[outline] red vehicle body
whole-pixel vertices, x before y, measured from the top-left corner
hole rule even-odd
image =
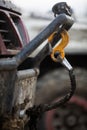
[[[21,18],[19,17],[21,17],[21,13],[19,12],[13,11],[15,10],[11,11],[13,10],[10,11],[10,9],[8,10],[7,11],[5,5],[4,7],[2,6],[0,10],[0,18],[1,16],[0,23],[0,35],[1,33],[0,38],[0,54],[3,55],[13,55],[17,53],[17,51],[21,50],[21,48],[23,48],[28,42],[29,44],[29,37],[26,29]]]

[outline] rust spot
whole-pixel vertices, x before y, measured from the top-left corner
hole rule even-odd
[[[23,120],[10,117],[6,117],[5,119],[4,117],[4,121],[2,126],[2,130],[24,130],[24,121]]]
[[[30,100],[27,98],[24,99],[24,103],[26,106],[28,102],[29,103]]]

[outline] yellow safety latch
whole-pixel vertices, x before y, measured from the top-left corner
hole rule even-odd
[[[55,56],[56,52],[58,52],[62,60],[63,58],[64,60],[65,54],[64,49],[67,45],[69,41],[69,36],[67,31],[65,29],[61,34],[61,40],[59,44],[55,46],[52,50],[51,57],[53,60],[53,61],[58,62],[57,58]],[[52,40],[56,32],[54,32],[48,39],[49,44]]]

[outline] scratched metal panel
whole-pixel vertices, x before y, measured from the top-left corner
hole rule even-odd
[[[18,75],[15,87],[14,98],[14,105],[17,111],[19,110],[23,110],[33,106],[34,103],[35,93],[37,80],[38,72],[39,74],[38,70],[30,69],[31,70],[27,70],[18,72],[17,76]]]
[[[17,72],[16,70],[4,71],[0,71],[0,115],[7,114],[12,112],[12,108],[14,108],[17,112],[21,110],[26,109],[32,106],[33,106],[34,102],[35,93],[37,78],[39,71],[36,69],[30,69],[28,70],[19,71]]]

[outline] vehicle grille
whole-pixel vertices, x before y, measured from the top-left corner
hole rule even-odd
[[[6,13],[0,12],[0,32],[2,39],[2,40],[4,43],[7,49],[13,49],[14,47],[14,49],[21,46],[20,45],[18,42],[18,40],[15,34],[14,28],[13,27],[11,23],[12,19],[10,18],[10,14],[8,19],[8,15],[4,14]]]

